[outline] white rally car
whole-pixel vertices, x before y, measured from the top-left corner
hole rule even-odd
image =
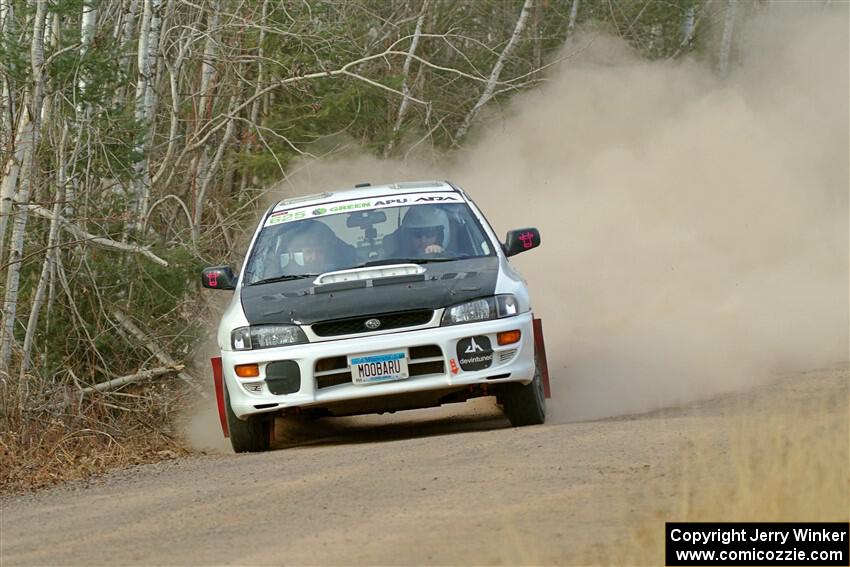
[[[427,181],[375,186],[363,183],[352,189],[283,200],[267,210],[254,234],[242,271],[236,276],[229,267],[205,268],[201,280],[206,288],[235,290],[216,334],[221,356],[212,360],[221,426],[236,452],[267,450],[272,439],[274,418],[298,413],[318,417],[384,412],[435,406],[494,394],[513,426],[544,423],[548,381],[540,320],[533,318],[527,286],[506,258],[540,245],[540,233],[533,227],[510,231],[502,244],[478,208],[461,189],[447,182]]]

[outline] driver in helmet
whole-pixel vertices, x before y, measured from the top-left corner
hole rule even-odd
[[[338,244],[337,239],[331,229],[322,223],[314,220],[305,220],[297,223],[292,227],[293,231],[287,235],[286,250],[286,272],[290,274],[316,274],[334,270],[339,268],[337,259],[340,255],[337,249]]]
[[[420,205],[411,207],[404,216],[401,225],[408,254],[414,257],[444,253],[448,245],[449,233],[449,220],[445,211],[435,206]]]

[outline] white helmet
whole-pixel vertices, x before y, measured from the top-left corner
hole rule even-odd
[[[294,222],[288,227],[283,236],[283,249],[280,255],[280,263],[282,268],[291,268],[295,265],[318,271],[327,271],[331,265],[335,251],[334,247],[336,238],[331,228],[321,222],[311,219]]]
[[[418,205],[409,208],[404,217],[401,224],[402,228],[410,232],[433,229],[434,230],[439,230],[439,237],[438,242],[441,246],[446,247],[449,240],[449,221],[448,216],[445,211],[438,207],[433,205]]]

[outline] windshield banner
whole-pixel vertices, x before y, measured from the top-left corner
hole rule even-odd
[[[435,192],[431,193],[416,193],[382,196],[366,199],[354,199],[313,205],[283,210],[274,210],[267,219],[264,226],[268,226],[310,218],[315,218],[358,210],[368,210],[404,206],[445,203],[463,203],[459,194],[452,192]]]

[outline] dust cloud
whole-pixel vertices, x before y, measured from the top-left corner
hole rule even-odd
[[[178,429],[183,440],[194,450],[215,453],[232,453],[230,442],[223,435],[217,408],[210,361],[210,357],[219,356],[219,350],[213,334],[201,346],[195,354],[194,366],[200,370],[199,375],[207,379],[201,380],[204,396],[197,396],[181,413],[178,417]],[[228,299],[214,292],[208,296],[211,304],[207,308],[214,313],[216,327],[227,304]]]
[[[483,133],[473,152],[461,157],[450,175],[478,199],[500,231],[531,224],[540,227],[545,246],[515,259],[532,287],[535,311],[543,317],[553,372],[556,419],[585,419],[653,409],[751,386],[775,373],[845,361],[848,357],[848,210],[850,147],[848,140],[848,21],[846,4],[831,11],[791,10],[751,22],[741,33],[746,42],[740,66],[724,81],[700,63],[646,63],[628,55],[619,43],[597,37],[579,59],[567,61],[548,85],[515,101],[514,114]]]
[[[815,10],[802,5],[768,12],[738,28],[739,60],[727,79],[718,78],[708,64],[698,61],[648,62],[631,53],[621,41],[597,34],[577,38],[542,86],[493,111],[465,148],[450,155],[390,161],[369,157],[303,162],[269,198],[349,187],[358,182],[429,178],[450,179],[469,191],[499,233],[531,225],[541,229],[543,246],[512,260],[529,281],[535,314],[543,318],[553,390],[549,416],[557,420],[582,420],[655,409],[754,386],[782,372],[834,364],[848,359],[848,208],[850,145],[848,138],[848,5]]]

